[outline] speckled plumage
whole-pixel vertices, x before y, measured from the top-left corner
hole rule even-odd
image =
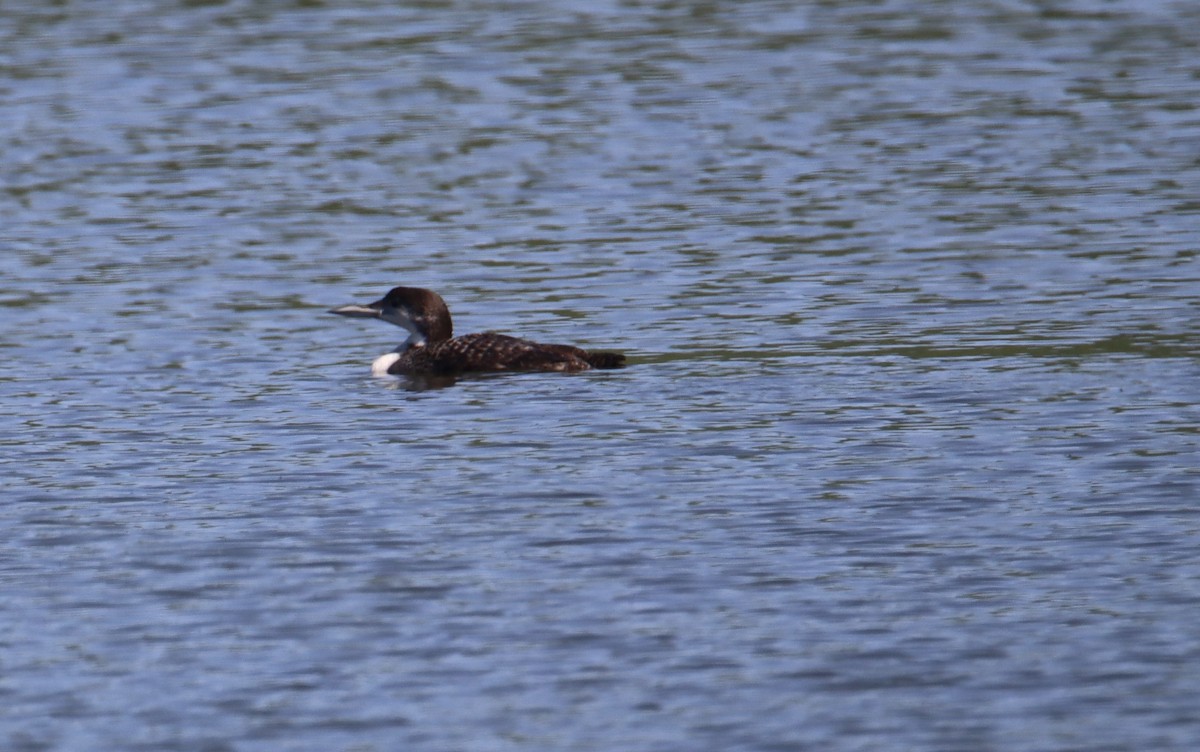
[[[505,371],[551,371],[574,372],[593,368],[618,367],[623,364],[623,357],[615,353],[589,353],[582,349],[566,345],[543,344],[496,333],[486,332],[466,335],[424,345],[413,346],[400,353],[401,357],[388,371],[394,374],[429,374],[445,375],[468,372]]]
[[[577,372],[596,368],[619,368],[625,365],[625,355],[614,352],[590,352],[570,345],[544,344],[491,332],[452,337],[452,319],[443,299],[434,292],[420,288],[396,287],[380,300],[365,306],[346,306],[330,311],[340,315],[377,318],[402,326],[411,332],[411,336],[391,355],[378,358],[372,371],[378,375],[445,376],[471,372],[527,371]]]

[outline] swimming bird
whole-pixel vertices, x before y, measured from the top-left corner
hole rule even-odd
[[[331,309],[329,313],[351,317],[379,319],[406,329],[411,335],[392,352],[381,356],[372,363],[371,375],[449,376],[471,372],[527,371],[577,372],[583,370],[622,368],[625,364],[625,355],[617,352],[589,351],[569,345],[544,344],[492,332],[453,336],[451,315],[442,297],[433,291],[422,288],[399,286],[393,288],[381,299],[366,305],[349,305]]]

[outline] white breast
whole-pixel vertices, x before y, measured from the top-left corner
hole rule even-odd
[[[371,368],[371,375],[377,377],[384,377],[389,376],[388,369],[401,358],[400,352],[393,352],[379,356],[373,362]]]

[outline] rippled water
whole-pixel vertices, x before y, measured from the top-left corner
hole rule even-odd
[[[4,323],[1,366],[0,747],[11,750],[1190,750],[1200,744],[1199,503],[1200,10],[1186,2],[475,2],[409,4],[242,2],[7,3],[0,19],[0,302]],[[467,378],[440,390],[367,377],[368,363],[404,337],[399,329],[327,316],[329,306],[372,299],[399,282],[440,290],[463,332],[490,329],[629,352],[631,367],[617,372]]]

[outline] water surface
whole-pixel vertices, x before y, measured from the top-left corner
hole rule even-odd
[[[1153,2],[537,3],[422,2],[418,4],[212,3],[8,4],[0,25],[0,247],[2,480],[0,746],[14,750],[1102,750],[1193,749],[1200,742],[1198,484],[1200,141],[1200,15],[1190,3]],[[461,332],[487,329],[629,352],[631,367],[619,372],[467,378],[440,390],[368,377],[369,361],[404,338],[401,330],[323,313],[403,283],[441,291]]]

